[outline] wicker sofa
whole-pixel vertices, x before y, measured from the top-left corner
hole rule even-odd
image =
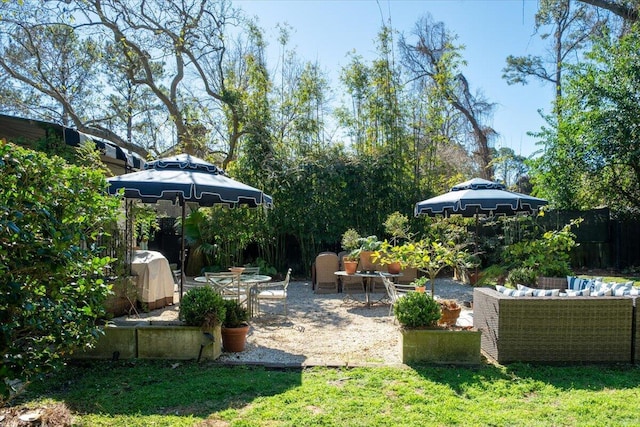
[[[523,362],[633,362],[634,353],[640,355],[640,344],[634,341],[633,333],[640,325],[634,314],[634,297],[511,297],[490,288],[475,288],[474,293],[474,327],[482,331],[481,347],[486,355],[500,363]]]

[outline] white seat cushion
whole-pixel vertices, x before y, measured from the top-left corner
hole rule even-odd
[[[285,294],[283,290],[264,290],[259,293],[258,297],[267,299],[268,298],[277,298],[281,299],[285,297]]]

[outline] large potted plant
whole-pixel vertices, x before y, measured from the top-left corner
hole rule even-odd
[[[358,239],[359,247],[359,253],[361,268],[361,270],[369,272],[375,272],[375,267],[374,263],[372,260],[372,254],[376,251],[380,250],[383,242],[379,240],[376,235],[371,235],[366,237],[362,237]]]
[[[222,343],[225,352],[243,352],[246,344],[246,339],[249,329],[249,323],[248,325],[249,315],[248,310],[235,299],[225,300],[226,314],[222,326]]]
[[[398,322],[401,326],[402,356],[403,363],[425,362],[434,363],[447,363],[476,364],[480,362],[480,331],[467,329],[458,329],[445,325],[437,324],[441,318],[441,304],[427,293],[411,292],[398,299],[394,306],[394,313]]]
[[[343,256],[342,260],[345,271],[349,274],[354,274],[357,270],[359,255],[360,254],[359,243],[360,235],[355,229],[351,228],[343,233],[341,240],[341,247],[348,253]]]

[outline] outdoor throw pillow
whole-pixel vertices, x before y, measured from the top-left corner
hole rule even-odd
[[[544,296],[548,297],[555,296],[559,296],[560,290],[561,289],[537,289],[533,291],[533,296]]]
[[[527,296],[535,296],[533,297],[542,296],[558,296],[561,290],[557,289],[538,289],[530,288],[526,286],[522,285],[517,285],[518,290],[525,292]]]
[[[565,296],[571,297],[578,296],[590,296],[590,291],[589,289],[586,289],[578,291],[572,290],[567,290]]]
[[[595,291],[591,291],[590,296],[596,296],[594,297],[603,296],[610,296],[612,295],[612,291],[610,289],[608,290],[603,290]]]
[[[625,295],[636,296],[640,296],[640,287],[632,287],[628,290],[628,294]]]
[[[518,290],[499,285],[496,285],[496,290],[499,292],[504,294],[504,295],[516,297],[531,296],[526,291]]]
[[[571,290],[575,290],[577,291],[587,289],[593,290],[594,286],[599,279],[601,282],[601,278],[595,278],[591,279],[575,277],[571,276],[567,276],[568,285],[567,289]]]
[[[567,288],[569,290],[574,290],[576,291],[584,289],[583,285],[583,281],[584,279],[572,276],[567,276],[568,285]]]
[[[630,293],[633,287],[633,282],[628,282],[624,283],[618,282],[611,282],[606,284],[601,288],[604,290],[610,290],[612,296],[618,296],[631,295]]]

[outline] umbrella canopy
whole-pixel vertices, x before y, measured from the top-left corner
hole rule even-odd
[[[251,207],[263,206],[269,208],[273,207],[273,199],[260,190],[226,176],[225,172],[216,166],[201,159],[185,154],[181,154],[146,163],[143,171],[113,177],[108,179],[109,185],[108,192],[115,195],[120,189],[124,189],[125,198],[138,199],[145,203],[155,203],[161,200],[169,200],[176,201],[182,206],[182,236],[184,236],[185,202],[194,202],[201,206],[210,206],[221,204],[233,207],[244,205]],[[182,295],[184,276],[184,239],[182,237],[180,297]]]
[[[547,204],[546,200],[541,199],[519,193],[508,191],[503,184],[478,178],[475,178],[455,186],[447,193],[419,202],[415,206],[415,215],[427,215],[431,216],[440,215],[447,216],[457,214],[466,217],[472,217],[476,215],[514,215],[520,212],[532,213]]]
[[[124,188],[124,194],[126,198],[138,199],[145,203],[155,203],[159,200],[168,200],[177,201],[181,204],[185,202],[194,202],[202,206],[212,206],[216,204],[225,204],[231,207],[242,205],[253,207],[261,206],[272,207],[272,198],[257,189],[226,176],[225,172],[214,165],[196,157],[184,154],[165,158],[146,163],[143,171],[118,176],[108,179],[110,193],[115,194],[120,188]]]

